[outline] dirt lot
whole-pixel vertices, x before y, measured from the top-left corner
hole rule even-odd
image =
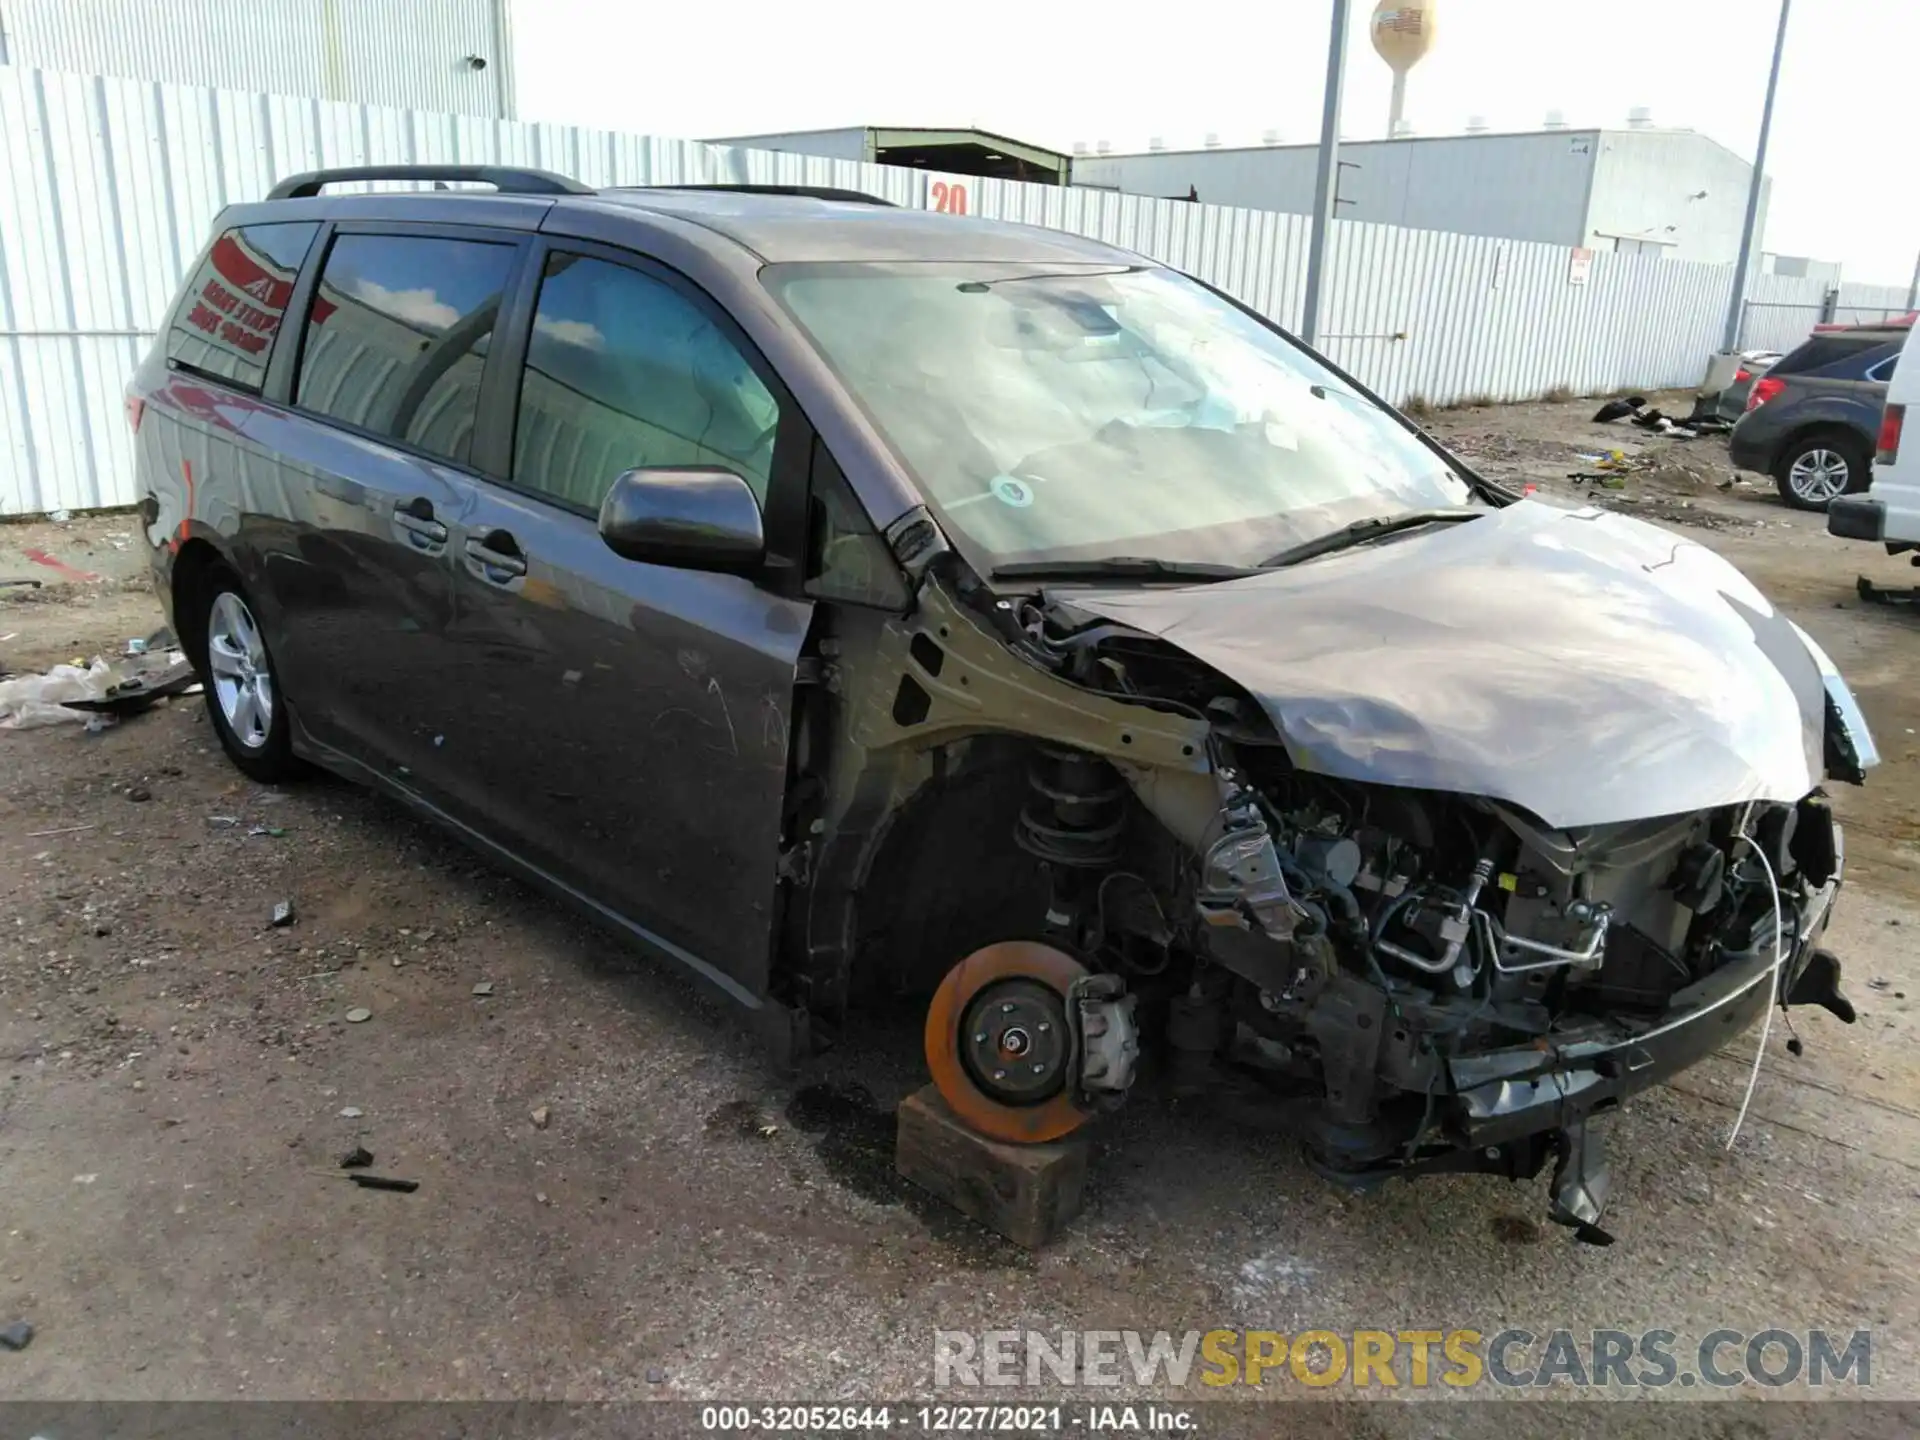
[[[858,1044],[780,1076],[733,1024],[660,969],[501,877],[386,802],[330,781],[271,791],[243,780],[222,758],[197,701],[180,700],[96,736],[70,726],[0,736],[0,1324],[26,1317],[39,1331],[28,1351],[0,1356],[0,1394],[40,1398],[892,1398],[929,1392],[935,1328],[1481,1328],[1873,1328],[1873,1394],[1920,1397],[1920,1062],[1920,663],[1920,617],[1857,602],[1856,573],[1903,585],[1920,576],[1781,507],[1769,484],[1732,486],[1721,441],[1653,444],[1658,466],[1594,497],[1663,522],[1730,557],[1828,649],[1857,689],[1887,759],[1864,791],[1840,790],[1852,877],[1834,931],[1861,1023],[1796,1013],[1805,1055],[1790,1057],[1778,1026],[1747,1129],[1731,1154],[1723,1146],[1753,1050],[1751,1037],[1631,1106],[1613,1123],[1615,1247],[1583,1248],[1541,1222],[1544,1186],[1451,1177],[1348,1197],[1312,1176],[1290,1146],[1152,1101],[1131,1105],[1102,1135],[1089,1208],[1066,1241],[1037,1256],[1015,1250],[901,1186],[890,1174],[890,1108],[920,1077],[915,1020],[877,1021]],[[38,575],[41,591],[0,590],[0,664],[16,672],[119,648],[159,622],[124,515],[0,528],[0,576]],[[1640,432],[1595,429],[1587,403],[1448,412],[1430,423],[1494,475],[1583,500],[1577,452],[1628,445]],[[356,1142],[421,1189],[408,1195],[356,1190],[331,1167]],[[268,926],[280,899],[296,903],[297,924]],[[1365,1433],[1416,1433],[1386,1418]]]

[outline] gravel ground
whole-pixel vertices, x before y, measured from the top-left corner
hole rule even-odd
[[[916,1017],[876,1017],[857,1042],[790,1075],[775,1074],[742,1031],[661,969],[499,875],[387,802],[327,779],[273,791],[226,765],[197,701],[181,699],[94,737],[74,726],[0,736],[0,1323],[26,1317],[39,1329],[30,1349],[0,1356],[0,1392],[16,1398],[880,1399],[929,1394],[935,1329],[1457,1328],[1738,1330],[1872,1327],[1874,1396],[1919,1397],[1920,1069],[1915,1060],[1920,912],[1920,618],[1856,603],[1854,573],[1905,584],[1909,572],[1730,478],[1719,441],[1651,446],[1651,467],[1598,501],[1656,515],[1732,558],[1827,647],[1855,683],[1887,757],[1869,789],[1841,793],[1853,877],[1833,930],[1861,1023],[1798,1011],[1799,1059],[1776,1030],[1745,1133],[1724,1146],[1754,1049],[1751,1037],[1627,1107],[1612,1125],[1614,1247],[1586,1248],[1542,1223],[1545,1187],[1458,1176],[1347,1196],[1314,1177],[1289,1145],[1144,1098],[1099,1135],[1088,1208],[1064,1240],[1039,1255],[1018,1251],[902,1185],[890,1174],[890,1107],[921,1080]],[[45,589],[0,592],[0,664],[18,672],[119,647],[159,622],[121,516],[0,528],[0,575],[41,574]],[[1594,431],[1583,404],[1447,412],[1430,423],[1494,473],[1579,499],[1574,452],[1628,437]],[[339,1179],[338,1157],[357,1143],[418,1193],[365,1192]],[[1423,1434],[1429,1425],[1391,1406],[1325,1433]],[[1503,1409],[1502,1434],[1570,1434],[1560,1411]],[[27,556],[36,550],[99,578],[77,580]],[[269,926],[281,899],[296,903],[296,924]],[[1269,1433],[1243,1406],[1227,1428]],[[1684,1433],[1665,1405],[1658,1433]]]

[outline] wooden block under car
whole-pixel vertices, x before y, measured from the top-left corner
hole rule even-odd
[[[897,1110],[896,1170],[904,1178],[1018,1244],[1035,1250],[1059,1236],[1082,1209],[1090,1143],[1080,1134],[1050,1143],[1019,1145],[988,1139],[967,1128],[953,1113],[931,1083],[902,1101]]]

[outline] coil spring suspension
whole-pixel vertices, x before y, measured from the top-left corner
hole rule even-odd
[[[1108,763],[1084,752],[1062,748],[1043,748],[1028,771],[1028,780],[1034,794],[1020,814],[1015,839],[1022,849],[1050,865],[1079,869],[1096,869],[1111,866],[1119,856],[1119,838],[1125,821],[1123,781]]]

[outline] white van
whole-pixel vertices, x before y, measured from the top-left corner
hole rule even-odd
[[[1916,413],[1915,435],[1902,439],[1907,411],[1920,406],[1920,322],[1910,332],[1890,380],[1867,492],[1837,497],[1828,506],[1828,529],[1836,536],[1884,543],[1889,553],[1920,550],[1920,413]],[[1920,552],[1913,563],[1920,565]]]

